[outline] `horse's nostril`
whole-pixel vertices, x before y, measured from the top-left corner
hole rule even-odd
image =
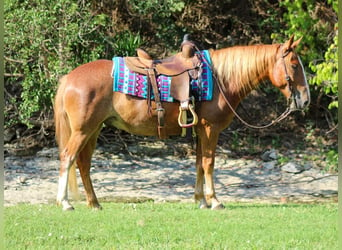
[[[304,102],[303,105],[305,107],[307,107],[309,105],[309,101],[308,100]]]

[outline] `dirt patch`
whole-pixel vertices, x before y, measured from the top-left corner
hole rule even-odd
[[[195,157],[194,152],[179,156],[179,151],[160,141],[151,143],[143,142],[126,146],[126,153],[114,146],[108,147],[98,147],[92,161],[91,175],[96,193],[100,201],[116,201],[135,202],[147,200],[152,200],[157,202],[168,201],[193,201],[194,187],[196,175],[195,164]],[[264,154],[253,157],[235,159],[230,157],[230,152],[219,146],[217,152],[215,174],[215,185],[218,198],[225,203],[232,201],[283,202],[312,202],[337,201],[337,193],[338,187],[337,174],[325,173],[315,166],[314,162],[304,161],[300,164],[293,162],[294,166],[283,167],[290,162],[281,163],[276,159],[279,154],[276,150],[270,151],[268,156]],[[42,149],[33,156],[16,156],[8,154],[5,157],[4,205],[8,206],[20,203],[29,203],[33,204],[42,203],[54,204],[57,192],[59,164],[57,147]],[[305,152],[298,155],[290,151],[286,153],[292,155],[291,160],[302,156]],[[80,192],[84,192],[83,186],[79,177]]]

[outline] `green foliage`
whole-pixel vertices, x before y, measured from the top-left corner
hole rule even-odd
[[[326,154],[327,168],[325,170],[329,172],[337,172],[338,170],[338,154],[337,149],[330,149]]]
[[[171,16],[173,12],[177,12],[181,11],[184,7],[185,5],[184,1],[178,0],[167,0],[163,1],[157,0],[150,0],[146,1],[132,0],[134,1],[130,1],[132,5],[132,9],[136,11],[141,15],[149,15],[153,14],[156,18],[162,18],[169,17]]]
[[[312,78],[310,82],[315,85],[320,87],[323,92],[332,99],[328,107],[329,109],[334,108],[338,108],[337,93],[338,95],[338,43],[337,34],[334,38],[334,44],[333,42],[325,53],[324,59],[321,63],[315,64],[310,62],[310,69],[317,74]]]
[[[294,34],[296,35],[296,38],[302,37],[302,43],[306,43],[310,45],[309,52],[308,50],[306,54],[304,51],[304,61],[310,61],[316,58],[315,52],[311,53],[314,48],[310,46],[320,41],[324,35],[324,33],[319,36],[321,37],[314,36],[314,34],[318,33],[316,24],[318,20],[313,19],[310,13],[312,13],[314,9],[316,0],[300,0],[296,1],[286,0],[280,2],[280,5],[284,7],[286,11],[283,16],[284,20],[287,25],[283,31],[286,36],[281,38],[283,41],[287,38]],[[275,36],[275,34],[272,35]]]
[[[136,48],[140,47],[142,44],[142,40],[139,34],[134,35],[133,33],[129,32],[122,32],[118,34],[114,37],[115,42],[111,44],[113,45],[114,49],[114,55],[117,56],[136,56]]]
[[[338,173],[338,152],[337,145],[330,142],[325,138],[323,136],[316,133],[314,128],[315,126],[313,123],[309,122],[306,125],[306,132],[304,140],[310,145],[312,145],[315,150],[313,154],[307,154],[304,160],[310,162],[314,162],[316,166],[318,166],[323,172]]]
[[[137,15],[151,20],[151,26],[155,33],[154,35],[159,39],[163,41],[168,41],[169,44],[179,46],[178,41],[175,40],[175,34],[184,32],[176,23],[176,21],[173,15],[182,11],[185,6],[185,2],[181,0],[163,0],[165,1],[154,0],[142,1],[138,0],[130,1],[132,11]]]
[[[6,70],[10,75],[6,80],[6,85],[16,84],[17,82],[21,82],[21,95],[19,100],[20,104],[18,109],[19,113],[20,121],[29,125],[29,119],[35,114],[41,116],[47,113],[51,110],[53,97],[55,92],[58,78],[79,64],[99,58],[103,55],[104,47],[104,38],[99,31],[103,29],[105,25],[108,25],[108,19],[104,14],[96,15],[91,12],[88,5],[84,1],[66,0],[61,0],[57,1],[45,0],[23,1],[19,3],[16,1],[10,0],[5,2],[5,36],[4,36],[6,63]]]

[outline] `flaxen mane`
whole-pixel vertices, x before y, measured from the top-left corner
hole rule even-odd
[[[229,89],[229,92],[244,96],[253,89],[256,88],[260,81],[264,80],[268,73],[269,65],[273,65],[276,60],[277,49],[281,46],[278,44],[273,45],[264,45],[242,46],[237,46],[219,50],[212,50],[211,55],[214,66],[216,69],[216,76],[219,81],[224,87]]]

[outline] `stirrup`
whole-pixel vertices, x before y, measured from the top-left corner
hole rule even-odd
[[[187,101],[183,103],[179,106],[179,111],[178,122],[179,126],[183,128],[188,128],[193,126],[197,124],[198,120],[198,117],[195,111],[194,112],[194,107],[193,105],[188,103],[188,101]],[[187,121],[187,110],[190,110],[190,112],[192,116],[192,122],[188,124]],[[183,106],[184,103],[187,104]]]

